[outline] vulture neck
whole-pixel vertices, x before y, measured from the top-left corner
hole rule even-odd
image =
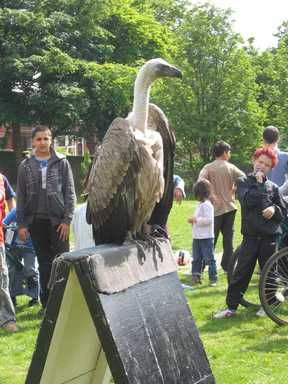
[[[134,89],[134,97],[132,113],[133,119],[133,127],[145,133],[147,126],[148,112],[150,91],[151,85],[153,81],[145,71],[140,71],[136,79]]]

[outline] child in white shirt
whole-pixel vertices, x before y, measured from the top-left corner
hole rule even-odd
[[[211,186],[208,180],[202,179],[195,184],[194,191],[195,198],[200,202],[196,209],[193,217],[189,218],[188,221],[192,226],[193,237],[192,250],[193,261],[192,266],[192,284],[201,284],[201,278],[203,262],[208,265],[208,269],[210,284],[210,286],[216,286],[217,280],[217,271],[214,250],[214,209],[212,204],[209,199],[211,192]]]

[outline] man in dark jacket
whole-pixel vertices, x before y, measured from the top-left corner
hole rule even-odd
[[[26,241],[29,230],[36,253],[39,265],[40,283],[41,287],[40,298],[43,308],[47,307],[46,306],[49,294],[48,283],[50,278],[52,263],[55,257],[59,254],[69,251],[69,233],[70,223],[72,219],[76,200],[73,177],[70,165],[65,156],[58,154],[51,148],[52,140],[52,135],[50,129],[43,127],[37,127],[32,132],[32,137],[33,155],[23,160],[19,167],[17,183],[17,213],[18,235],[20,240]]]
[[[279,192],[278,186],[267,179],[266,175],[277,164],[277,155],[268,147],[259,149],[254,153],[253,162],[254,172],[247,176],[240,177],[237,181],[237,193],[241,206],[242,220],[241,231],[243,235],[237,266],[229,284],[226,299],[228,308],[215,314],[214,318],[228,318],[235,315],[238,306],[242,297],[247,289],[255,267],[256,261],[258,260],[261,270],[269,258],[275,251],[276,243],[276,236],[280,229],[280,225],[286,214],[286,206]]]

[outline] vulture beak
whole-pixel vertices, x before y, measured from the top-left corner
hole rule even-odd
[[[182,78],[182,72],[177,68],[173,66],[169,65],[160,64],[159,72],[161,75],[161,77],[174,77],[183,79]]]

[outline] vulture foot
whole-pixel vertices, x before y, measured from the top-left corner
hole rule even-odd
[[[167,232],[161,227],[157,225],[153,225],[149,234],[145,233],[140,234],[138,233],[135,237],[131,234],[127,235],[126,241],[133,244],[137,247],[138,254],[142,262],[146,260],[146,250],[149,249],[153,251],[153,256],[154,258],[157,254],[161,261],[163,261],[163,254],[160,245],[161,241],[166,241],[168,238]]]
[[[163,260],[163,255],[162,250],[159,244],[162,241],[167,239],[163,236],[159,237],[159,236],[158,232],[157,235],[154,231],[149,234],[144,234],[139,238],[137,240],[143,247],[147,249],[147,248],[152,249],[153,253],[153,256],[156,256],[156,253],[162,262]]]

